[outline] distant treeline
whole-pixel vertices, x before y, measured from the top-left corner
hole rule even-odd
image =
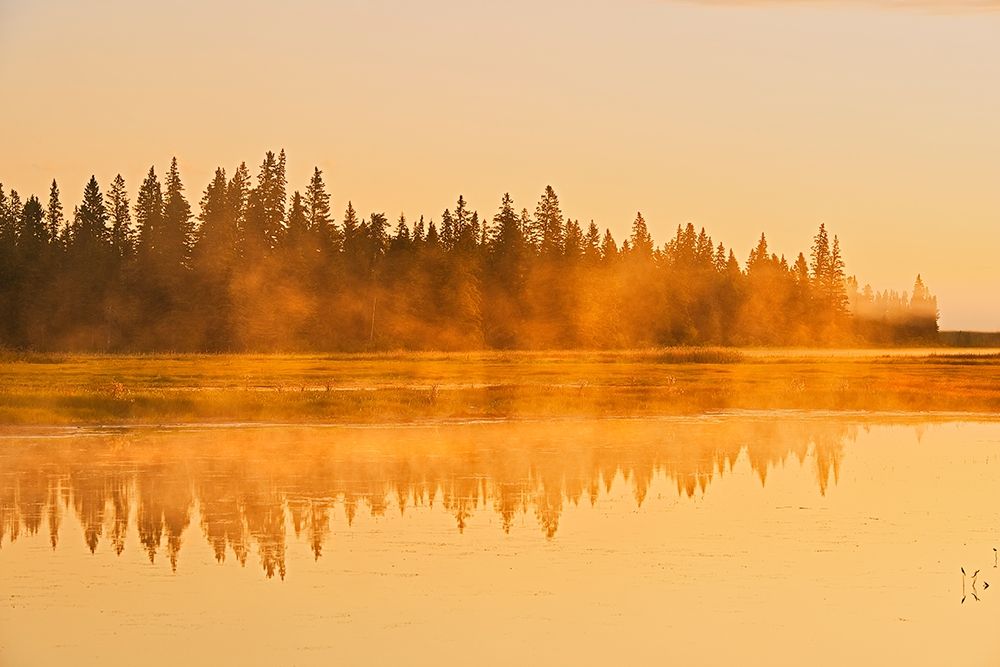
[[[655,245],[641,213],[635,217],[629,238],[619,245],[609,232],[564,216],[555,191],[548,186],[531,214],[504,195],[493,216],[480,216],[462,197],[436,220],[390,220],[381,212],[362,218],[349,202],[341,219],[335,221],[321,171],[317,167],[304,191],[287,195],[284,151],[267,154],[254,181],[243,163],[230,176],[220,167],[201,196],[199,214],[192,213],[175,158],[162,181],[151,167],[132,204],[120,174],[104,192],[92,176],[74,210],[65,213],[57,183],[53,181],[47,203],[0,189],[0,346],[34,349],[114,351],[250,351],[523,348],[616,348],[687,344],[755,345],[878,344],[934,341],[938,330],[936,301],[918,276],[911,295],[875,291],[846,276],[839,241],[821,225],[810,250],[790,262],[771,251],[763,234],[746,261],[689,223],[663,245]]]
[[[960,331],[941,331],[939,334],[939,343],[945,346],[954,347],[987,348],[1000,348],[1000,332]]]

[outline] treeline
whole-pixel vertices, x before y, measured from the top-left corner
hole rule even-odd
[[[694,225],[680,226],[665,245],[655,245],[641,213],[634,220],[629,238],[619,245],[608,231],[565,216],[555,191],[548,186],[531,214],[504,195],[493,216],[480,216],[462,197],[436,220],[390,220],[381,212],[362,218],[349,202],[338,221],[318,167],[303,190],[287,194],[284,153],[268,152],[254,180],[243,163],[230,176],[220,167],[201,195],[197,216],[190,205],[175,158],[162,181],[152,167],[139,187],[133,204],[120,174],[104,192],[93,176],[87,184],[80,203],[67,213],[54,180],[46,202],[0,188],[0,346],[47,350],[140,351],[250,351],[523,348],[618,348],[684,344],[785,345],[904,343],[936,339],[938,305],[918,275],[912,295],[875,291],[847,276],[839,243],[821,224],[807,258],[802,252],[791,262],[771,251],[763,234],[745,262]]]

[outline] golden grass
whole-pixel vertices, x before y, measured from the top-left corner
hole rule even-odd
[[[730,409],[790,409],[977,412],[1000,413],[1000,354],[952,353],[940,350],[907,354],[836,354],[795,351],[742,352],[737,350],[685,348],[615,352],[387,353],[359,355],[54,355],[3,353],[0,357],[0,424],[101,424],[187,422],[405,422],[429,419],[511,418],[566,416],[635,416],[688,413]]]

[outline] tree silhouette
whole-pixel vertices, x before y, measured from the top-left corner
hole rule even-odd
[[[932,342],[937,338],[938,302],[918,275],[911,295],[876,290],[847,274],[839,239],[820,224],[808,254],[779,255],[762,234],[742,267],[734,251],[690,223],[679,225],[666,243],[658,247],[641,212],[633,219],[629,236],[619,247],[609,230],[565,216],[553,187],[546,186],[532,214],[504,194],[494,215],[482,217],[463,195],[435,221],[421,216],[412,225],[403,213],[392,222],[378,211],[363,218],[349,200],[340,225],[335,224],[322,172],[315,167],[306,184],[287,199],[285,153],[266,152],[254,184],[244,162],[229,177],[220,166],[202,192],[196,217],[187,200],[177,160],[172,158],[162,185],[153,166],[139,186],[131,210],[125,180],[116,175],[105,197],[92,177],[67,223],[57,183],[52,181],[47,204],[0,187],[0,346],[40,349],[149,351],[156,350],[315,350],[624,347],[688,344],[767,345],[838,345]]]

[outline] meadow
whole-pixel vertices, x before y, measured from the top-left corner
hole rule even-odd
[[[872,350],[866,351],[740,350],[724,348],[674,348],[611,352],[394,353],[343,355],[160,355],[138,356],[39,354],[9,352],[0,354],[0,425],[84,425],[257,422],[284,423],[402,423],[431,420],[567,417],[628,417],[698,413],[725,410],[807,409],[811,410],[1000,413],[1000,352],[989,350]]]

